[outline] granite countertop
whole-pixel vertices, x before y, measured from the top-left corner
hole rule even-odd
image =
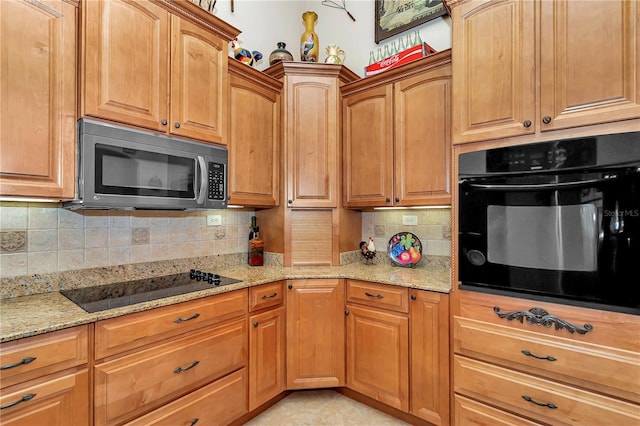
[[[341,266],[295,267],[270,266],[252,267],[245,265],[225,266],[216,269],[216,273],[241,280],[239,283],[155,300],[93,313],[88,313],[57,291],[50,291],[42,293],[0,299],[0,342],[9,341],[137,312],[267,283],[287,279],[348,278],[445,293],[450,292],[450,269],[441,264],[426,268],[405,268],[382,264],[369,265],[361,263],[354,263]]]

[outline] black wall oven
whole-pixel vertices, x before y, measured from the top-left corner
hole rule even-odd
[[[636,314],[640,314],[640,132],[522,145],[461,154],[459,160],[459,275],[461,288],[558,302]]]

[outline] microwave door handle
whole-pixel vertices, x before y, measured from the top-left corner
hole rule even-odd
[[[199,186],[196,186],[197,190],[196,195],[196,203],[200,205],[204,204],[205,198],[207,194],[207,181],[208,183],[207,174],[206,163],[204,157],[197,155],[197,162],[196,167],[200,172],[200,181]]]
[[[531,190],[550,189],[548,190],[560,189],[583,186],[608,181],[617,177],[618,176],[612,175],[601,179],[593,179],[587,180],[545,184],[520,184],[516,185],[496,184],[485,184],[469,183],[470,187],[487,190],[503,191],[510,190]]]

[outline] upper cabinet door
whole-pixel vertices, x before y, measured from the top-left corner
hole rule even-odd
[[[228,148],[229,156],[229,203],[247,206],[272,207],[279,205],[280,137],[280,115],[281,103],[280,99],[281,83],[239,62],[232,59],[229,66],[230,75]],[[272,79],[271,83],[264,82]]]
[[[640,117],[640,4],[636,1],[623,0],[583,2],[579,1],[558,0],[540,2],[541,12],[540,48],[541,56],[540,78],[541,84],[541,131],[601,123]]]
[[[395,151],[394,206],[411,206],[441,204],[446,205],[451,203],[450,185],[449,181],[451,141],[450,136],[450,97],[451,67],[446,65],[400,81],[395,84],[395,112],[396,122],[394,143]]]
[[[393,193],[393,129],[394,125],[393,106],[393,84],[389,84],[382,86],[377,86],[345,98],[343,109],[343,170],[344,182],[343,186],[345,206],[352,207],[379,206],[391,205]]]
[[[535,108],[535,36],[534,13],[535,5],[534,1],[472,1],[453,8],[452,15],[454,21],[452,55],[454,81],[453,92],[453,121],[454,143],[460,143],[488,139],[529,134],[534,132]],[[589,46],[584,44],[579,52],[584,53]],[[594,55],[587,55],[593,60]]]
[[[26,1],[2,0],[0,6],[0,194],[7,196],[21,196],[55,198],[73,198],[75,187],[76,60],[77,7],[62,0]]]
[[[163,131],[167,129],[168,79],[169,13],[152,2],[145,0],[90,0],[83,3],[83,69],[82,88],[83,114],[109,119],[137,126]]]
[[[340,130],[339,121],[339,91],[337,78],[331,77],[321,77],[302,75],[287,76],[287,108],[286,150],[287,172],[287,202],[289,207],[338,207],[338,183],[340,179],[338,170],[339,153],[338,153]]]
[[[226,118],[228,89],[227,84],[227,43],[209,32],[176,16],[172,16],[172,49],[170,93],[171,105],[170,133],[210,142],[222,143]]]

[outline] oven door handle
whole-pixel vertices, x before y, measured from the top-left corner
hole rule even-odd
[[[576,187],[600,183],[614,179],[618,176],[615,175],[608,175],[607,177],[600,179],[594,179],[579,181],[564,182],[560,183],[536,184],[520,184],[516,185],[500,184],[489,184],[467,183],[470,187],[479,189],[495,191],[522,190],[537,190],[546,189],[550,190]]]

